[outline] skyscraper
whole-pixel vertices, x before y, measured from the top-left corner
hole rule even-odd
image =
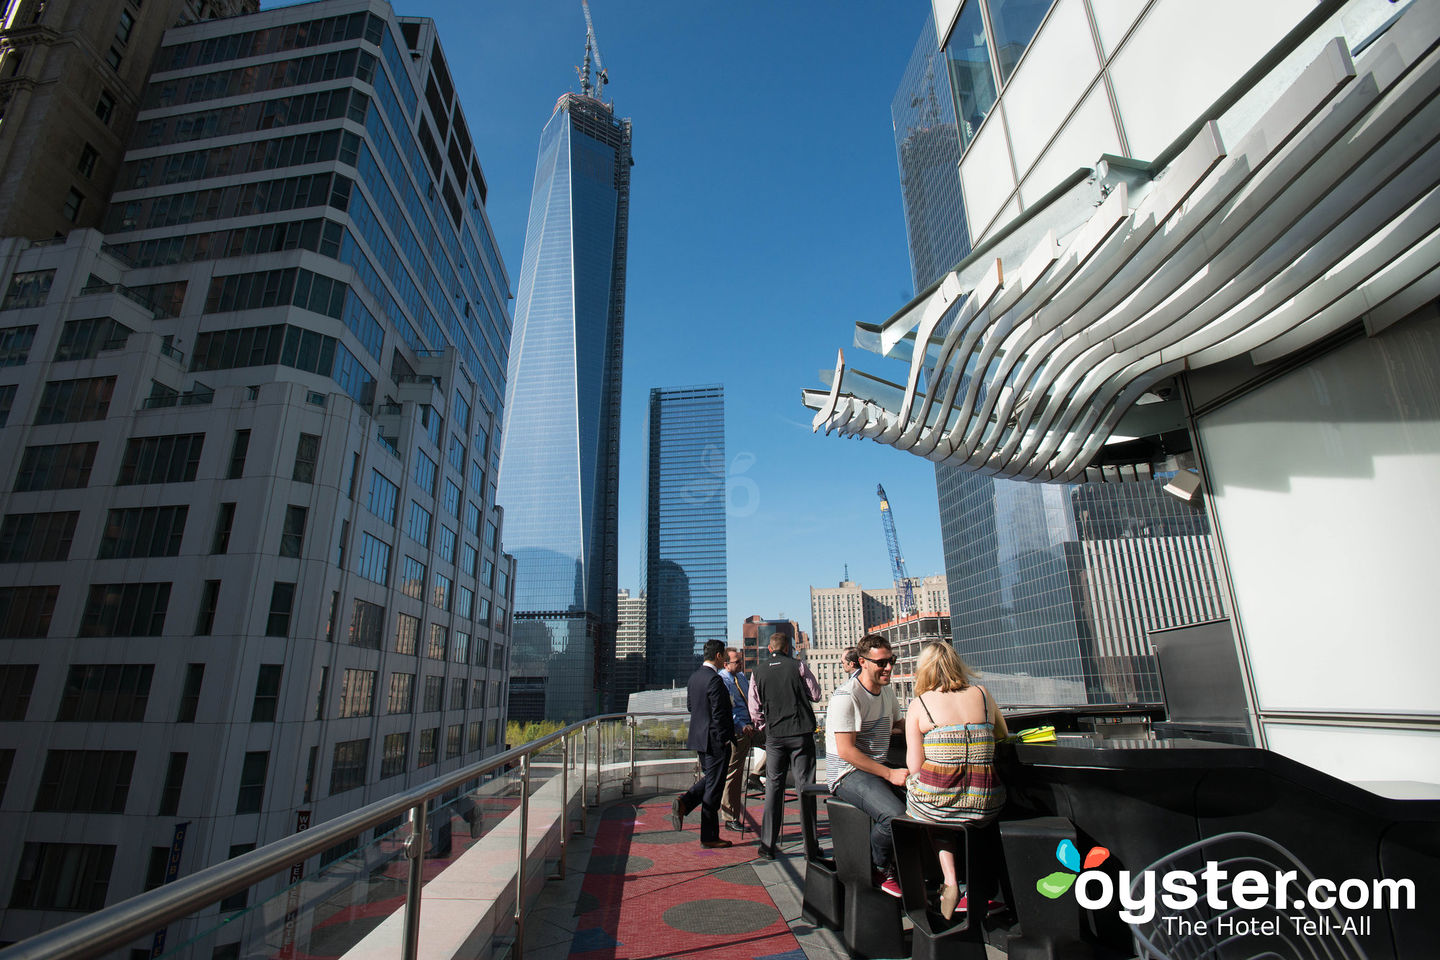
[[[724,439],[724,391],[721,385],[651,389],[649,411],[647,521],[645,562],[647,603],[647,682],[652,686],[682,685],[698,663],[696,656],[707,639],[726,640],[726,465]]]
[[[541,135],[519,282],[508,374],[498,499],[506,510],[507,547],[517,559],[516,644],[511,673],[511,716],[516,719],[579,719],[611,705],[608,675],[613,660],[617,615],[618,460],[630,169],[631,122],[615,116],[612,107],[591,94],[588,75],[581,94],[562,94]]]
[[[8,464],[0,538],[0,731],[7,828],[0,840],[7,903],[0,940],[15,941],[70,911],[116,902],[163,878],[169,862],[187,874],[495,752],[502,746],[513,563],[503,552],[491,478],[508,337],[507,282],[485,214],[486,186],[432,21],[399,18],[381,0],[333,0],[175,28],[164,35],[101,232],[77,228],[60,243],[0,240],[0,460]],[[278,888],[279,878],[198,918],[220,955],[262,920],[233,911]]]
[[[638,596],[632,596],[629,590],[621,588],[618,592],[618,616],[614,680],[617,704],[628,703],[629,694],[642,690],[645,685],[645,664],[646,596],[642,590]]]
[[[984,671],[998,698],[1019,703],[1154,702],[1161,696],[1147,631],[1222,617],[1208,523],[1204,511],[1163,495],[1164,479],[1120,486],[1100,483],[1045,485],[1001,479],[938,462],[934,466],[955,647]],[[988,63],[962,72],[949,70],[929,16],[891,106],[914,281],[917,291],[927,288],[971,253],[965,204],[958,167],[962,144],[972,137],[957,124],[955,102],[967,103],[974,89],[987,90]],[[978,17],[978,3],[970,3],[963,16]]]

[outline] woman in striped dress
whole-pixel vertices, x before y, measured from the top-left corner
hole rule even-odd
[[[976,676],[949,643],[931,642],[920,653],[916,674],[916,695],[906,714],[907,768],[907,816],[940,824],[962,822],[980,825],[994,819],[1005,802],[1005,791],[994,770],[995,741],[1009,735],[1003,717],[985,688],[973,682]],[[940,902],[942,916],[949,920],[960,897],[953,841],[936,835],[937,852],[943,878]]]

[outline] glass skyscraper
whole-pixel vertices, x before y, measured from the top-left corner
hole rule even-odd
[[[1208,519],[1202,510],[1161,493],[1165,479],[1139,483],[1037,484],[1001,479],[937,462],[935,472],[954,646],[978,669],[999,700],[1009,704],[1070,704],[1160,701],[1161,693],[1146,631],[1222,617]],[[918,293],[971,253],[958,162],[972,132],[957,124],[954,102],[970,103],[970,72],[957,69],[938,45],[933,19],[928,17],[891,106],[914,282]],[[962,16],[977,16],[978,4],[969,4]],[[987,59],[975,69],[989,71]]]
[[[516,558],[515,645],[511,668],[510,708],[513,719],[578,719],[608,707],[617,617],[617,521],[619,422],[632,123],[592,96],[567,93],[561,97],[541,136],[520,276],[509,362],[498,499],[506,511],[506,545]]]
[[[724,391],[721,385],[651,389],[649,423],[646,565],[646,675],[649,686],[684,685],[706,640],[726,638],[727,577],[726,572],[726,463],[724,441]]]

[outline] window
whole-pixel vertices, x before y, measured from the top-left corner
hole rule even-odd
[[[219,911],[224,912],[242,910],[248,905],[248,887],[225,898],[219,904]],[[230,845],[227,859],[233,859],[255,849],[256,844],[248,842]]]
[[[301,433],[299,437],[292,475],[293,480],[305,483],[313,483],[318,459],[320,437],[316,435]]]
[[[261,664],[258,671],[251,716],[251,723],[273,722],[277,714],[280,687],[283,671],[283,664]]]
[[[212,541],[211,554],[226,554],[234,521],[237,503],[233,502],[224,502],[219,505],[216,525]]]
[[[301,556],[307,516],[307,508],[303,506],[287,505],[282,535],[279,548],[279,557],[297,558]]]
[[[261,810],[269,758],[268,751],[254,751],[245,753],[243,760],[235,810],[235,814],[257,813]]]
[[[330,791],[332,795],[362,786],[365,782],[369,745],[369,738],[338,742],[335,746],[332,761]]]
[[[92,584],[90,588],[79,631],[80,637],[129,637],[160,636],[163,632],[164,623],[171,592],[171,582],[152,583]]]
[[[339,613],[340,591],[332,591],[329,607],[326,620],[325,633],[325,640],[328,642],[333,641],[336,622]]]
[[[21,327],[0,328],[0,368],[23,365],[27,362],[29,353],[37,327],[32,325]],[[11,298],[7,297],[7,304]]]
[[[471,708],[476,710],[483,709],[486,703],[485,696],[485,692],[486,686],[484,681],[476,679],[471,682],[470,700]]]
[[[383,606],[356,598],[354,602],[349,637],[349,644],[369,649],[381,650],[386,610]]]
[[[486,521],[486,536],[484,545],[493,551],[498,552],[498,529],[493,521]]]
[[[84,195],[72,187],[68,190],[65,202],[62,208],[62,215],[65,220],[72,223],[77,222],[84,199]],[[115,53],[112,47],[111,53]]]
[[[473,577],[476,572],[476,568],[478,553],[475,547],[468,544],[462,544],[461,551],[461,560],[460,565],[463,572]]]
[[[48,750],[34,806],[36,812],[63,812],[124,813],[133,771],[135,755],[132,751],[72,750]]]
[[[91,912],[103,908],[116,849],[113,845],[25,842],[22,851],[9,906],[13,908]]]
[[[471,638],[471,634],[461,631],[457,631],[455,635],[455,642],[453,646],[452,657],[453,661],[459,663],[468,663]]]
[[[438,553],[442,562],[453,564],[455,560],[455,553],[457,540],[455,532],[442,524],[439,531],[438,540]]]
[[[205,668],[204,663],[188,663],[177,715],[177,723],[193,723],[195,720],[202,687]],[[211,581],[218,584],[219,581]]]
[[[345,562],[345,556],[349,538],[349,518],[342,518],[337,544],[336,562],[336,566],[343,569]]]
[[[14,401],[18,388],[17,384],[0,385],[0,427],[6,426]]]
[[[205,437],[203,433],[133,438],[128,441],[116,484],[121,485],[193,481],[196,476]]]
[[[467,742],[467,752],[476,752],[482,748],[482,721],[473,721],[468,725]]]
[[[66,512],[6,515],[0,526],[0,563],[28,563],[67,560],[72,543],[75,526],[79,515],[78,511]]]
[[[34,423],[41,424],[71,423],[106,419],[116,378],[106,377],[47,382],[42,392]]]
[[[323,719],[325,715],[325,703],[328,693],[328,677],[329,667],[321,665],[319,678],[314,719]]]
[[[442,431],[441,418],[429,404],[422,404],[419,411],[421,424],[424,429],[432,445],[439,447]]]
[[[443,507],[447,514],[458,519],[460,516],[461,490],[453,481],[446,479],[444,484]]]
[[[467,620],[471,618],[473,611],[473,602],[474,596],[473,592],[465,586],[458,587],[456,602],[456,612],[463,619]]]
[[[474,619],[477,624],[486,625],[490,624],[491,600],[487,597],[482,595],[479,599]]]
[[[115,39],[121,44],[127,44],[135,24],[135,17],[126,10],[122,9],[120,15],[115,35]]]
[[[92,442],[26,447],[23,453],[14,489],[18,492],[41,490],[71,489],[87,487],[98,443]]]
[[[36,664],[13,664],[0,666],[0,721],[23,721],[27,712],[38,667]]]
[[[99,559],[179,556],[188,510],[187,505],[114,509],[109,511],[99,550]]]
[[[979,3],[968,3],[963,6],[944,51],[946,57],[962,150],[969,146],[998,97]]]
[[[465,711],[466,680],[463,678],[452,678],[451,685],[449,705],[449,710],[461,711]]]
[[[413,475],[414,483],[429,495],[433,497],[436,491],[437,464],[418,448],[415,452]]]
[[[471,406],[458,389],[454,393],[454,403],[452,411],[452,425],[463,434],[469,428],[471,412]]]
[[[388,572],[391,549],[389,545],[367,533],[361,532],[361,543],[356,570],[360,576],[382,585],[388,585]]]
[[[188,759],[188,753],[180,752],[171,752],[169,756],[165,778],[163,783],[159,807],[157,812],[158,816],[177,816]]]
[[[272,595],[267,619],[266,636],[284,637],[288,635],[296,583],[275,581],[272,587]]]
[[[119,49],[112,44],[107,50],[105,56],[105,60],[114,70],[118,71],[123,60],[123,56]]]
[[[382,764],[380,774],[381,779],[405,773],[408,754],[408,746],[409,736],[408,731],[386,735],[382,742]]]
[[[431,513],[412,499],[410,503],[406,523],[406,533],[413,540],[425,547],[430,546],[430,534],[432,517]]]
[[[425,679],[422,712],[435,712],[443,710],[444,678],[440,676],[426,676]]]
[[[439,727],[420,730],[419,747],[417,761],[417,767],[422,768],[436,763]]]
[[[369,716],[373,713],[376,672],[368,670],[346,669],[342,676],[342,686],[340,696],[340,707],[338,717],[343,718]]]
[[[471,471],[468,478],[468,486],[471,491],[483,499],[485,476],[480,464],[476,461],[471,461]]]
[[[452,759],[459,756],[463,753],[463,728],[461,724],[455,724],[447,727],[446,742],[446,759]]]
[[[227,479],[236,479],[242,477],[248,452],[251,430],[235,430],[227,473]]]
[[[85,143],[76,167],[77,172],[88,178],[92,176],[98,159],[98,152],[89,142]]]
[[[407,554],[403,560],[400,587],[402,593],[414,599],[424,599],[424,586],[426,575],[426,566]]]
[[[318,757],[318,746],[311,746],[309,750],[302,797],[302,802],[307,803],[312,802],[314,794],[314,783]]]
[[[150,850],[147,866],[144,890],[148,891],[164,884],[171,851],[170,846],[153,846]],[[148,959],[150,950],[140,952]]]
[[[445,660],[448,644],[448,628],[439,624],[431,624],[429,638],[426,653],[428,659]]]
[[[494,589],[494,578],[495,568],[493,562],[487,559],[482,563],[480,580],[481,584],[487,588]]]
[[[143,722],[153,673],[153,665],[147,664],[70,665],[56,718],[56,722]]]
[[[499,719],[493,719],[488,721],[487,726],[487,743],[490,745],[498,745],[500,742],[500,723]]]
[[[387,714],[409,714],[413,708],[413,696],[415,675],[404,673],[391,673],[387,701]]]
[[[394,525],[399,492],[399,488],[377,470],[372,470],[371,480],[367,502],[367,508],[373,514],[389,525]]]
[[[359,453],[356,452],[352,454],[352,461],[350,475],[347,487],[346,498],[354,501],[360,472],[361,458]]]
[[[398,613],[394,649],[396,653],[414,655],[417,650],[420,625],[420,619],[403,613]]]
[[[431,593],[431,605],[448,612],[451,608],[453,583],[450,579],[437,572],[433,577],[433,583]]]
[[[201,597],[197,611],[195,630],[196,636],[210,636],[213,629],[214,620],[218,603],[218,598],[221,581],[217,580],[207,580],[204,584]]]
[[[46,302],[56,271],[52,269],[18,272],[12,275],[11,282],[4,297],[0,302],[0,310],[19,309],[40,306]],[[3,332],[9,337],[0,337],[0,344],[14,349],[20,342],[28,350],[36,327],[10,327]],[[13,344],[4,343],[6,339],[14,340]],[[18,362],[23,365],[23,358]],[[4,365],[19,365],[12,363]]]
[[[478,537],[481,512],[479,506],[474,501],[467,501],[464,523],[466,529],[472,534]]]

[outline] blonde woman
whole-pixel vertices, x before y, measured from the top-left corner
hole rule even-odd
[[[907,815],[913,818],[942,824],[962,822],[982,824],[994,819],[1005,802],[1005,791],[994,771],[995,741],[1009,735],[1003,717],[985,688],[974,682],[976,676],[949,643],[931,642],[922,649],[916,671],[916,694],[906,714],[907,778]],[[943,878],[940,902],[942,916],[949,920],[960,898],[954,842],[936,837],[937,852]]]

